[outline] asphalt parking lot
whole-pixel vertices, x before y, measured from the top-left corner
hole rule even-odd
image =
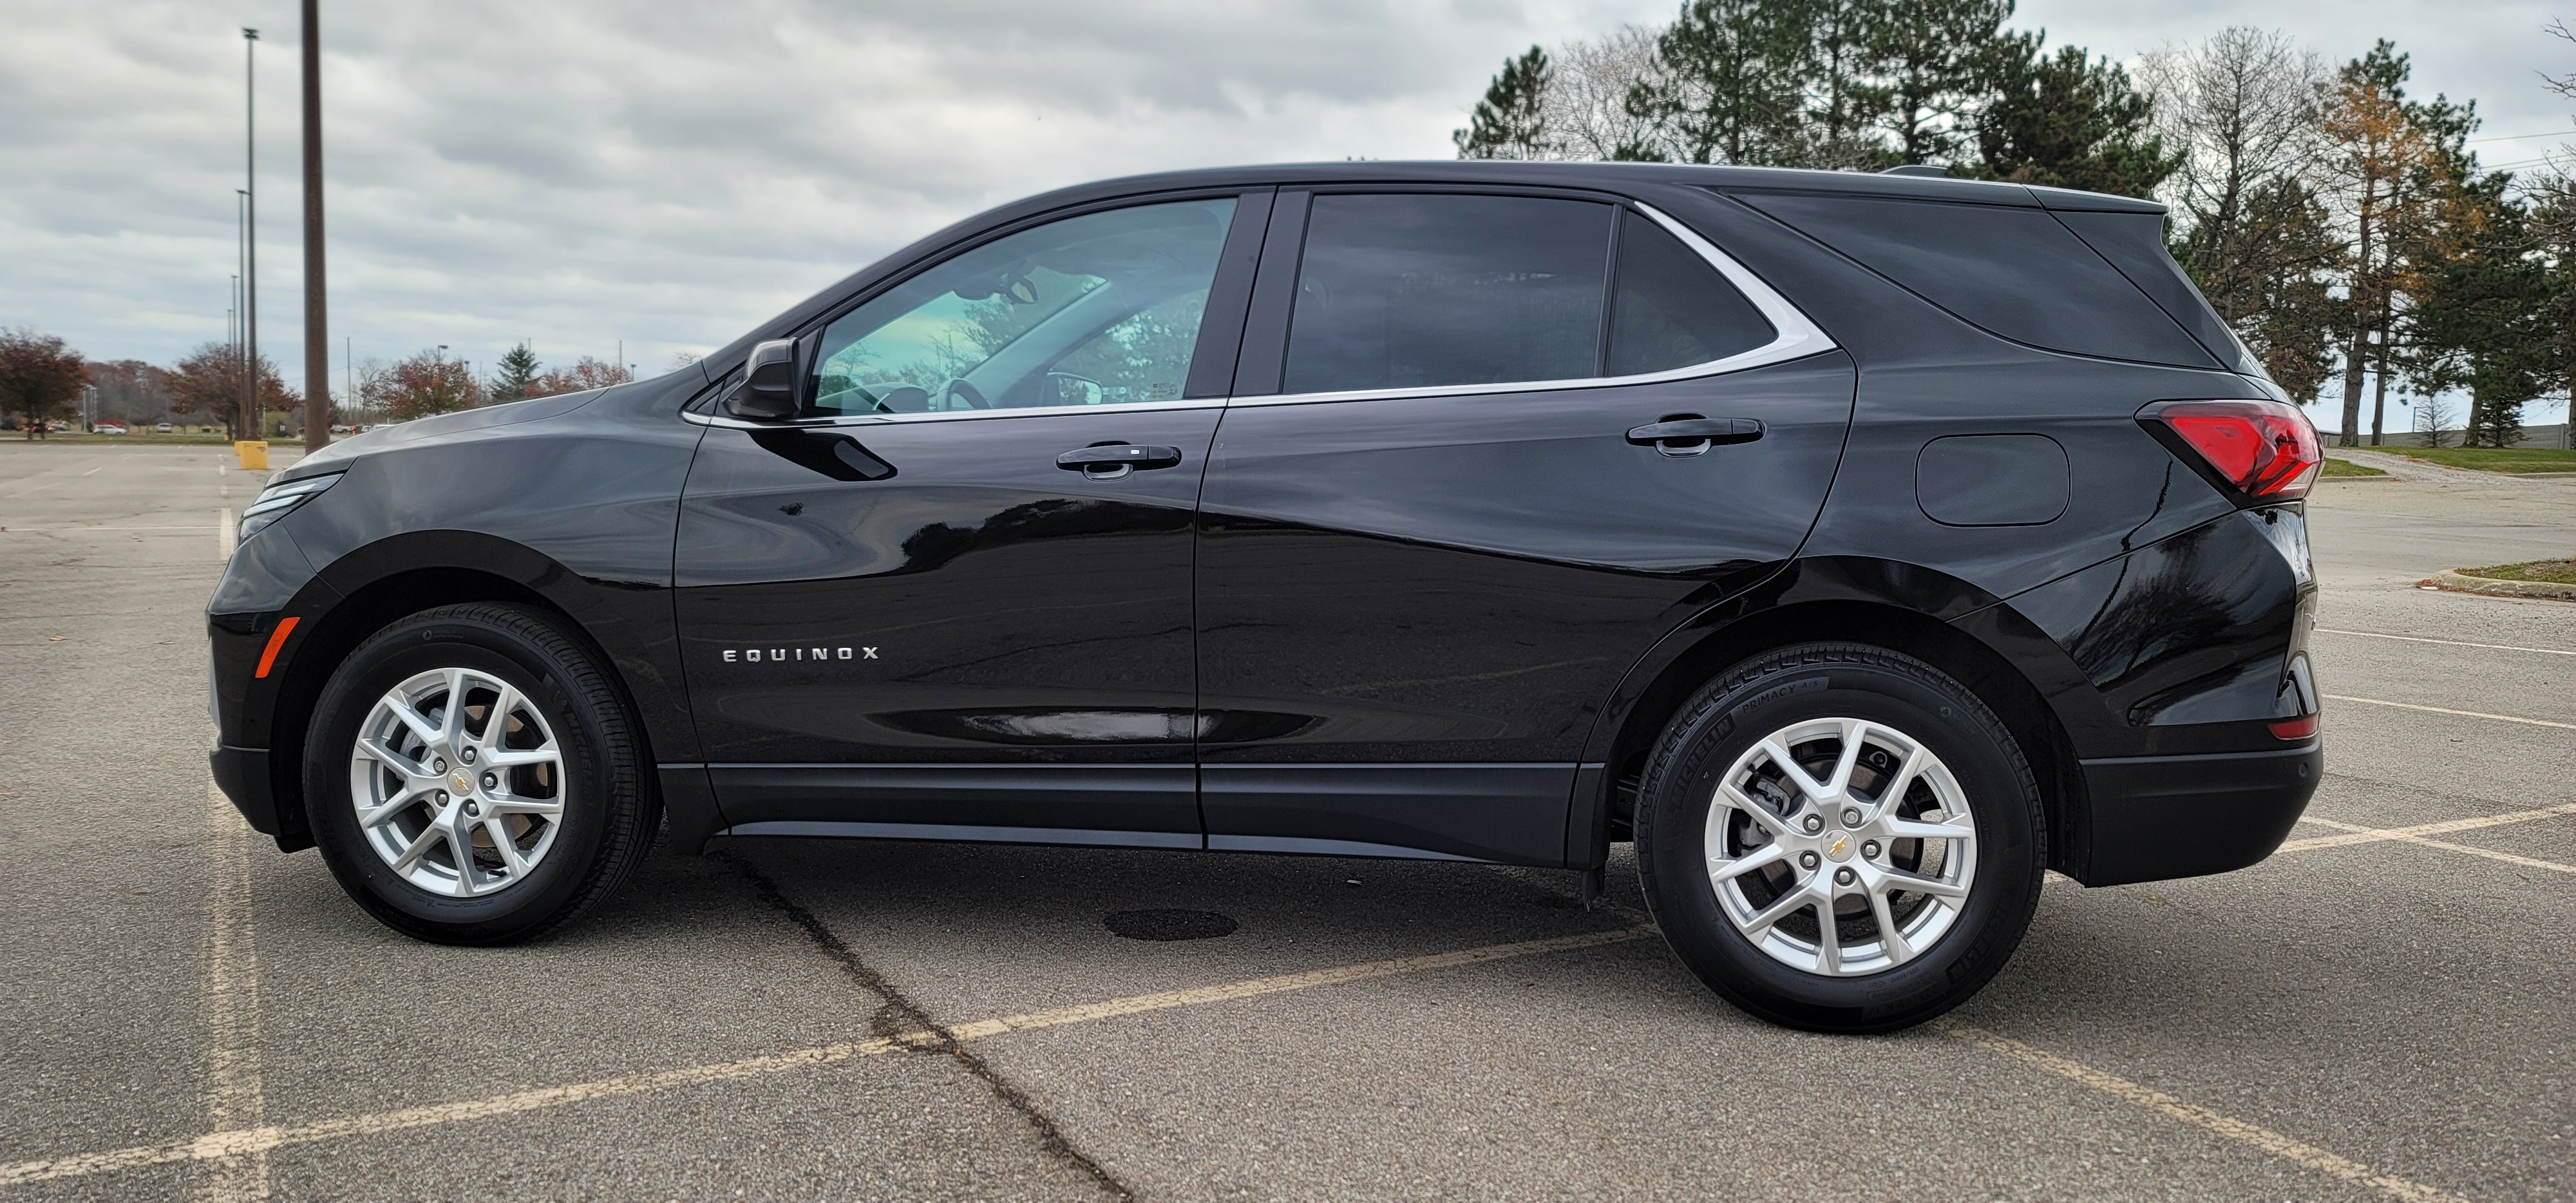
[[[2508,479],[2417,466],[2396,481],[2326,482],[2311,505],[2323,600],[2314,650],[2329,702],[2327,780],[2283,852],[2236,875],[2093,891],[2052,878],[2022,952],[1986,992],[1936,1026],[1865,1040],[1781,1032],[1716,1003],[1647,930],[1624,854],[1606,908],[1577,907],[1574,875],[1452,864],[835,842],[721,841],[704,857],[663,848],[604,914],[542,944],[494,951],[440,948],[398,938],[348,903],[315,854],[279,855],[209,789],[202,605],[220,571],[226,521],[259,487],[218,448],[0,444],[0,1188],[6,1198],[927,1198],[2570,1199],[2576,1182],[2576,604],[2418,590],[2431,571],[2576,550],[2576,479]],[[1220,912],[1240,925],[1222,938],[1151,942],[1111,934],[1105,915],[1152,908]]]

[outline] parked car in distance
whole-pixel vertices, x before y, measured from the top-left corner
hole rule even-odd
[[[163,422],[157,424],[155,428],[157,433],[172,433],[173,427],[171,423]]]
[[[1187,851],[1424,858],[1572,869],[1592,895],[1615,842],[1633,841],[1644,895],[1673,950],[1716,994],[1775,1023],[1854,1033],[1918,1024],[1974,994],[2015,951],[2051,868],[2092,887],[2227,871],[2268,856],[2300,814],[2322,771],[2317,688],[2305,649],[2315,594],[2301,499],[2322,464],[2314,432],[2166,256],[2157,204],[2012,184],[1769,169],[1477,162],[1324,164],[1187,172],[1094,183],[1019,201],[928,235],[664,378],[421,419],[336,443],[282,470],[242,515],[237,550],[209,604],[221,787],[284,850],[316,846],[353,899],[421,940],[498,945],[555,930],[609,896],[661,829],[691,849],[721,835],[989,841]]]

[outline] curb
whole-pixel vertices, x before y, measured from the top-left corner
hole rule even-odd
[[[2441,589],[2495,596],[2506,596],[2576,601],[2576,584],[2506,580],[2468,576],[2457,571],[2445,570],[2421,583]]]
[[[2338,484],[2370,482],[2374,483],[2400,481],[2405,478],[2383,472],[2377,475],[2319,476],[2314,484],[2334,483]]]

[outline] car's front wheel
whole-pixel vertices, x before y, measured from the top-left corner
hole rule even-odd
[[[639,863],[659,820],[638,737],[604,666],[558,619],[527,607],[466,603],[405,617],[366,640],[337,669],[318,702],[305,740],[304,799],[317,844],[346,891],[380,921],[415,938],[445,943],[489,945],[533,938],[575,918],[614,888]]]
[[[1672,720],[1641,782],[1635,824],[1641,877],[1649,904],[1676,952],[1716,993],[1759,1017],[1790,1026],[1836,1032],[1883,1031],[1919,1023],[1954,1007],[1985,984],[2012,955],[2036,906],[2045,854],[2042,800],[2027,760],[2006,727],[1974,693],[1920,659],[1865,644],[1812,643],[1772,651],[1731,669],[1694,696]]]

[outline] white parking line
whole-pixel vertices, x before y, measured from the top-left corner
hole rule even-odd
[[[207,982],[204,1003],[208,1042],[203,1110],[211,1130],[258,1129],[265,1126],[260,1050],[258,961],[253,936],[245,824],[219,789],[210,781],[207,788],[210,860],[210,911]],[[208,1158],[195,1183],[194,1196],[219,1203],[268,1198],[270,1194],[268,1156],[263,1148]]]
[[[2334,828],[2349,834],[2305,838],[2285,842],[2276,852],[2287,852],[2444,834],[2576,814],[2576,802],[2546,808],[2444,821],[2399,828],[2373,828],[2343,823],[2314,816],[2302,816],[2301,821]]]
[[[2392,840],[2472,855],[2529,868],[2576,874],[2576,866],[2479,847],[2455,844],[2427,838],[2416,833],[2419,829],[2376,829],[2313,817],[2301,820],[2351,833],[2351,844]],[[2310,847],[2328,846],[2324,841],[2341,841],[2346,837],[2315,837],[2310,840],[2296,842]],[[2463,825],[2437,824],[2425,826],[2457,830],[2472,826],[2489,826],[2495,824],[2454,821]],[[2535,812],[2533,817],[2551,813],[2568,813],[2576,808],[2555,808],[2549,812]]]
[[[2503,650],[2567,656],[2576,656],[2576,651],[2483,643],[2325,628],[2313,628],[2318,633],[2333,634],[2496,650]]]
[[[228,508],[218,508],[216,512],[218,551],[218,560],[229,562],[236,548],[237,542],[237,530],[232,511]]]
[[[1930,1025],[1946,1035],[2003,1055],[2226,1138],[2246,1144],[2299,1165],[2415,1203],[2465,1203],[2459,1196],[2382,1171],[2263,1127],[2209,1109],[1969,1024],[1941,1018]]]
[[[2569,723],[2455,709],[2343,695],[2321,695],[2327,699],[2419,711],[2479,718],[2552,728],[2576,730],[2576,723]]]
[[[940,1033],[918,1032],[895,1037],[833,1044],[758,1057],[294,1125],[222,1129],[188,1140],[0,1165],[0,1186],[84,1176],[156,1165],[240,1157],[285,1146],[481,1119],[691,1084],[762,1076],[888,1053],[907,1046],[940,1043]],[[992,1019],[951,1027],[945,1035],[958,1040],[1100,1020],[1177,1007],[1223,1001],[1631,941],[1656,934],[1652,927],[1633,927],[1603,932],[1486,946],[1131,997]]]

